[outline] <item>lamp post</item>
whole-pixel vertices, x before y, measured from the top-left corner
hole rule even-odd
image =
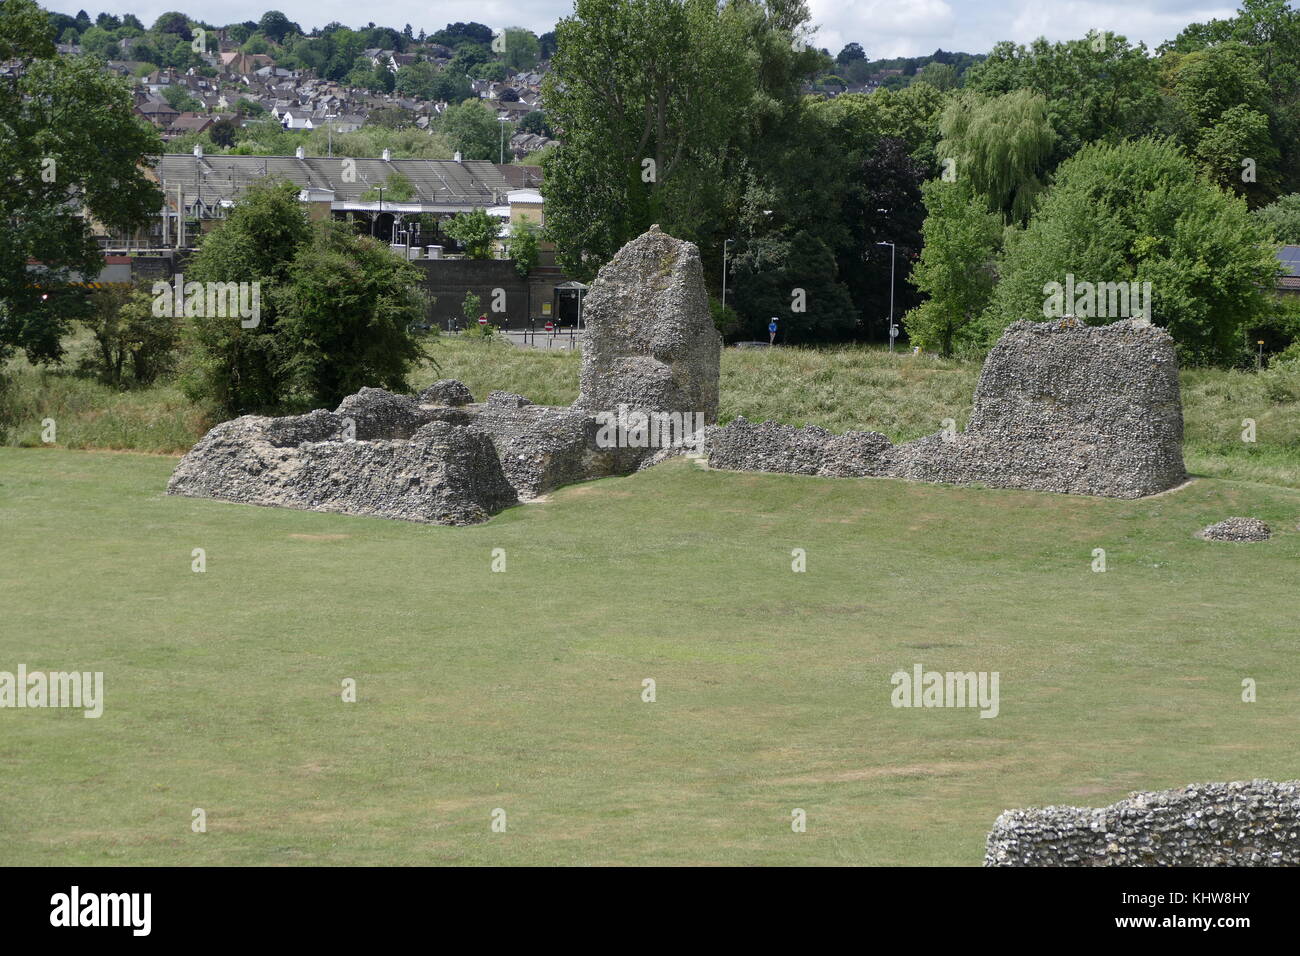
[[[504,132],[506,123],[509,121],[507,117],[498,117],[498,121],[501,125],[500,148],[499,164],[504,166]]]
[[[889,351],[892,353],[894,349],[894,343],[896,331],[893,318],[894,306],[894,291],[895,259],[896,249],[895,244],[891,242],[882,241],[875,243],[879,246],[889,246],[891,249],[891,279],[890,298],[889,321]]]
[[[725,239],[724,244],[722,262],[722,281],[721,304],[724,309],[726,305],[727,256],[727,245],[735,241],[732,239]]]
[[[382,215],[382,194],[385,187],[380,186],[375,187],[378,193],[378,212],[372,222],[372,227],[371,234],[374,238],[378,217]]]

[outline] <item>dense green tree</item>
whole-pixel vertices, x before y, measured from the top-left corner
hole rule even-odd
[[[528,220],[511,225],[511,233],[508,245],[509,257],[514,261],[516,269],[520,275],[526,278],[537,265],[539,257],[539,228]]]
[[[402,66],[397,70],[395,88],[398,93],[406,96],[429,100],[436,99],[435,87],[440,71],[434,64],[427,61],[417,61]]]
[[[171,34],[181,39],[188,41],[192,39],[192,34],[188,18],[184,13],[174,11],[164,13],[158,17],[151,30],[156,34]]]
[[[848,64],[855,60],[864,60],[866,55],[861,45],[856,42],[850,42],[844,46],[836,57],[836,63],[843,65]]]
[[[265,12],[258,24],[259,31],[271,40],[280,44],[289,34],[302,32],[288,18],[284,13],[273,10]]]
[[[522,117],[517,126],[517,131],[530,133],[553,138],[553,132],[546,120],[545,112],[539,110],[533,110]]]
[[[1254,216],[1263,223],[1277,242],[1285,244],[1300,244],[1300,193],[1292,193],[1281,197],[1274,202],[1255,210]]]
[[[0,367],[14,349],[24,349],[31,360],[56,360],[62,355],[61,337],[67,318],[52,307],[60,286],[77,275],[96,277],[104,264],[91,228],[91,218],[109,227],[128,229],[144,224],[163,202],[157,187],[143,173],[148,157],[162,152],[157,133],[133,115],[133,102],[128,84],[107,74],[92,58],[56,56],[50,20],[32,0],[5,0],[0,26],[0,61],[9,64],[15,76],[0,83],[0,169],[5,170],[5,188],[0,191],[0,354]],[[44,276],[35,284],[27,261],[41,262]]]
[[[713,219],[726,151],[734,144],[741,121],[736,108],[747,108],[756,90],[757,55],[747,47],[743,4],[720,8],[710,0],[578,0],[574,13],[557,25],[558,48],[545,82],[545,99],[552,124],[560,131],[563,144],[550,162],[543,187],[548,201],[548,227],[564,266],[576,275],[587,276],[624,243],[656,221],[681,238],[700,239],[696,223]]]
[[[945,91],[955,88],[959,83],[955,68],[950,64],[931,62],[919,70],[915,77],[914,82],[922,82],[930,84],[940,91]]]
[[[290,268],[299,249],[310,239],[310,227],[295,184],[283,181],[261,180],[252,184],[227,218],[204,237],[199,249],[184,271],[187,282],[255,282],[260,291],[260,313],[257,326],[244,327],[239,318],[202,315],[188,318],[185,331],[187,344],[183,386],[191,398],[209,403],[228,415],[278,408],[287,393],[284,353],[277,353],[278,297],[269,293],[290,283]]]
[[[487,259],[492,257],[493,244],[496,240],[501,228],[501,222],[481,208],[472,211],[460,213],[443,224],[442,229],[444,233],[457,241],[470,259]]]
[[[1048,117],[1058,139],[1052,166],[1076,152],[1084,144],[1100,141],[1116,143],[1127,137],[1148,134],[1161,125],[1164,106],[1159,92],[1158,61],[1148,55],[1144,45],[1133,46],[1126,38],[1109,32],[1062,43],[1050,43],[1041,38],[1026,46],[1005,42],[996,44],[986,59],[966,73],[966,88],[989,94],[1006,94],[1022,88],[1032,90],[1046,97]]]
[[[182,319],[172,316],[156,316],[152,307],[155,296],[146,291],[129,286],[110,286],[92,293],[89,312],[82,320],[95,345],[85,364],[101,381],[114,387],[130,384],[147,386],[172,369],[180,339]]]
[[[950,356],[956,346],[972,342],[977,319],[988,305],[995,283],[993,264],[1003,231],[998,214],[988,212],[986,198],[976,193],[969,181],[947,182],[937,178],[924,185],[924,196],[927,215],[923,227],[924,247],[911,273],[910,282],[930,297],[904,317],[904,326],[912,344]]]
[[[494,113],[478,99],[468,99],[458,105],[448,107],[440,118],[439,127],[455,149],[461,152],[464,159],[498,161],[501,148],[502,128]],[[507,140],[510,134],[507,130],[504,135]]]
[[[538,37],[529,30],[519,27],[507,27],[504,32],[505,46],[502,56],[505,66],[516,72],[529,71],[535,67],[540,57],[540,46]]]
[[[345,224],[323,221],[313,226],[311,241],[300,246],[287,272],[287,282],[271,290],[276,312],[275,356],[284,384],[283,403],[296,407],[335,407],[343,398],[367,386],[405,392],[407,375],[422,356],[422,349],[407,329],[424,317],[424,305],[417,286],[423,273],[374,239],[354,234]]]
[[[189,91],[187,87],[177,84],[170,84],[162,88],[162,95],[165,101],[175,109],[182,112],[187,111],[197,111],[202,109],[202,104]]]
[[[1244,201],[1220,189],[1199,174],[1193,161],[1170,139],[1145,138],[1116,145],[1092,144],[1059,167],[1055,181],[1024,231],[1010,231],[997,269],[1001,278],[982,323],[987,345],[1013,320],[1047,315],[1048,283],[1066,283],[1070,274],[1076,283],[1151,283],[1151,321],[1170,330],[1182,358],[1190,363],[1231,362],[1240,354],[1243,329],[1257,320],[1265,307],[1264,290],[1270,287],[1277,268],[1266,227],[1250,215]],[[1123,316],[1085,313],[1090,304],[1084,299],[1085,312],[1077,309],[1078,301],[1063,306],[1091,324],[1105,324]],[[1129,315],[1141,311],[1130,300]]]
[[[767,325],[771,318],[778,318],[780,341],[791,343],[809,343],[839,340],[852,335],[857,323],[857,315],[847,288],[839,279],[834,255],[824,241],[801,230],[789,238],[770,236],[752,241],[750,254],[739,260],[735,271],[734,302],[739,313],[747,318],[747,332],[756,339],[767,340]]]

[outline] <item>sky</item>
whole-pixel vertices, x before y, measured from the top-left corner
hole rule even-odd
[[[987,52],[996,41],[1008,39],[1023,43],[1042,36],[1055,41],[1083,37],[1091,30],[1112,31],[1152,47],[1175,36],[1189,23],[1233,16],[1236,5],[1212,0],[1145,0],[1141,3],[1095,2],[1088,0],[808,0],[817,30],[812,43],[835,54],[849,41],[860,42],[870,59],[931,54],[936,49],[974,53]],[[188,15],[218,24],[258,19],[268,9],[279,9],[307,31],[335,20],[354,28],[371,22],[400,29],[407,23],[430,34],[449,22],[474,21],[497,27],[522,26],[541,34],[572,11],[572,0],[448,0],[434,4],[404,0],[372,0],[360,6],[353,0],[136,0],[126,3],[107,0],[103,6],[78,6],[46,0],[41,5],[71,15],[84,8],[93,17],[103,10],[118,15],[131,11],[148,26],[163,12],[179,9]]]

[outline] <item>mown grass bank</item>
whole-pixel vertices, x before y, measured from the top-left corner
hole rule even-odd
[[[678,460],[636,475],[561,488],[546,502],[512,508],[477,527],[453,528],[164,496],[170,459],[96,452],[0,448],[0,650],[0,669],[102,671],[104,715],[91,721],[74,710],[0,710],[0,865],[844,864],[979,865],[987,832],[1004,808],[1054,804],[1107,805],[1130,792],[1200,781],[1300,777],[1293,739],[1300,685],[1293,616],[1300,491],[1206,479],[1159,498],[1128,501],[890,481],[715,472]],[[998,672],[1001,696],[994,720],[970,708],[911,709],[891,707],[892,673],[925,670]],[[1272,541],[1244,546],[1198,541],[1193,532],[1230,514],[1259,515],[1276,529]],[[791,832],[792,809],[807,811],[807,833]],[[1243,679],[1258,681],[1258,702],[1242,702]],[[207,833],[191,832],[193,808],[206,811]],[[793,573],[791,549],[805,549],[806,571]],[[1094,548],[1106,549],[1106,573],[1093,571]],[[193,548],[205,549],[206,571],[193,572]],[[505,833],[490,829],[497,808],[508,814]],[[356,703],[341,699],[344,680],[356,681]],[[505,572],[493,573],[494,548],[506,556]]]

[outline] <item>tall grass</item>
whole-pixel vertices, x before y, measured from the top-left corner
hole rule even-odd
[[[721,360],[721,421],[743,416],[753,421],[772,420],[795,425],[816,424],[837,432],[852,429],[877,430],[898,442],[938,431],[946,417],[966,425],[980,368],[979,361],[941,359],[860,346],[834,348],[726,349]],[[6,444],[39,445],[42,419],[56,419],[58,446],[179,453],[189,448],[213,422],[169,383],[146,390],[120,392],[71,373],[36,369],[18,360],[10,365],[8,389],[0,392],[0,431]],[[1189,369],[1182,372],[1186,460],[1191,473],[1300,487],[1300,388],[1293,388],[1280,370],[1261,373],[1235,370]],[[581,355],[565,348],[523,350],[499,339],[464,339],[444,335],[431,346],[438,366],[426,365],[408,377],[413,392],[439,378],[458,378],[481,400],[497,389],[523,394],[539,404],[569,405],[577,396]],[[1242,441],[1245,419],[1254,420],[1256,442]]]

